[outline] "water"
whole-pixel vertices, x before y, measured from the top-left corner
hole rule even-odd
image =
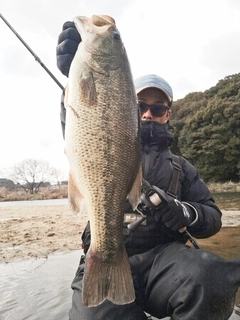
[[[240,210],[240,192],[224,192],[220,193],[212,193],[213,196],[217,204],[221,209],[230,210]],[[4,201],[0,202],[0,207],[13,206],[36,206],[57,205],[66,204],[68,203],[68,199],[51,199],[47,200],[43,200],[21,201]]]
[[[212,193],[213,196],[216,203],[221,209],[228,210],[233,210],[239,211],[240,209],[240,192],[223,192],[219,193]]]
[[[0,202],[0,207],[6,207],[23,206],[44,206],[59,205],[63,205],[68,204],[68,199],[49,199],[47,200],[38,200],[20,201],[4,201]]]
[[[213,196],[217,204],[221,209],[230,210],[240,210],[240,192],[224,192],[220,193],[212,193]],[[0,202],[0,207],[17,206],[36,206],[57,205],[66,204],[68,203],[68,199],[51,199],[47,200],[43,200],[21,201],[4,201]]]
[[[63,320],[68,319],[68,312],[71,306],[71,298],[72,292],[70,285],[74,277],[79,261],[81,255],[81,251],[76,251],[63,255],[51,255],[46,259],[42,259],[28,260],[20,262],[15,262],[7,264],[0,264],[0,278],[1,276],[0,287],[1,296],[0,303],[0,320],[41,320],[45,319],[50,320],[60,319]]]
[[[68,312],[71,306],[71,300],[72,292],[70,286],[79,262],[82,251],[75,251],[68,254],[62,255],[51,255],[46,259],[40,259],[28,260],[20,262],[14,262],[6,264],[0,264],[0,290],[1,294],[0,305],[0,320],[54,320],[58,319],[64,320],[68,320]],[[229,320],[240,320],[240,317],[234,312]],[[164,320],[169,320],[169,318],[164,318]]]

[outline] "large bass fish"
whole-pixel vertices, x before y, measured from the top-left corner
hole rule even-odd
[[[113,18],[103,15],[94,15],[90,18],[78,17],[73,19],[82,39],[70,68],[68,87],[66,88],[65,103],[67,111],[66,120],[66,154],[69,160],[70,167],[69,184],[69,198],[72,209],[77,212],[81,211],[82,200],[84,200],[90,222],[91,234],[91,245],[86,256],[86,267],[83,282],[83,288],[82,301],[85,306],[95,306],[100,304],[106,299],[115,304],[124,304],[131,303],[136,298],[128,259],[124,245],[122,231],[124,208],[127,196],[134,209],[140,197],[141,181],[139,118],[135,91],[129,63],[125,49]]]

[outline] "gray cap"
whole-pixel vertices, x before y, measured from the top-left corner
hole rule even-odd
[[[150,87],[157,88],[165,93],[169,101],[171,106],[173,99],[173,92],[171,87],[167,81],[157,75],[151,74],[152,75],[147,75],[139,77],[140,78],[135,79],[134,83],[136,91],[137,94],[143,90]]]

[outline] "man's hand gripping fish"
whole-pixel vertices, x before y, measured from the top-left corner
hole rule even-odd
[[[100,304],[106,299],[115,304],[125,304],[133,302],[135,298],[135,293],[128,259],[123,241],[122,228],[125,203],[127,196],[134,209],[136,207],[140,197],[142,178],[140,160],[140,147],[139,118],[135,91],[127,55],[114,21],[111,17],[94,15],[90,18],[77,17],[74,21],[82,39],[70,68],[69,81],[66,91],[65,102],[67,111],[66,120],[66,153],[70,164],[69,187],[69,198],[72,209],[76,212],[80,212],[81,200],[84,199],[90,222],[91,232],[91,245],[86,256],[86,266],[83,285],[83,303],[87,306],[95,306]]]

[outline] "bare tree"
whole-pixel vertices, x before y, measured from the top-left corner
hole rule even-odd
[[[29,158],[30,159],[25,159],[17,164],[13,166],[13,167],[10,171],[10,175],[12,180],[23,188],[26,192],[30,192],[32,194],[37,193],[42,185],[51,178],[52,170],[48,162],[41,160],[40,160]]]
[[[51,168],[51,172],[52,180],[54,181],[58,187],[59,188],[60,188],[62,180],[66,180],[66,172],[64,170],[57,168],[53,167]]]

